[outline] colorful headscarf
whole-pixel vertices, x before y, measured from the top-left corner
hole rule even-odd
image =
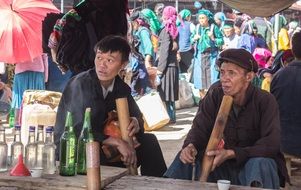
[[[202,14],[207,16],[209,23],[210,24],[214,23],[214,20],[213,15],[210,11],[205,9],[202,9],[198,11],[197,16],[197,20],[200,14],[201,15]]]
[[[148,9],[143,9],[141,12],[141,13],[147,20],[153,33],[158,34],[161,28],[161,24],[158,19],[156,15],[152,10]]]
[[[267,50],[269,49],[261,48],[256,48],[253,53],[253,57],[254,57],[258,64],[259,68],[265,68],[268,66],[266,65],[268,60],[269,60],[272,55],[271,51]]]
[[[224,13],[222,12],[217,12],[214,16],[214,18],[221,20],[223,23],[226,19],[226,17]]]
[[[289,24],[289,29],[291,29],[295,30],[298,26],[298,22],[296,21],[291,21]]]
[[[176,26],[177,14],[177,12],[175,8],[171,6],[166,6],[163,10],[163,15],[162,13],[164,25],[167,31],[171,36],[174,40],[176,38],[178,34],[178,30]]]
[[[178,18],[176,23],[178,27],[182,22],[183,21],[187,19],[187,17],[191,16],[191,12],[187,9],[182,9],[184,10],[180,11],[179,15],[181,19],[181,20]]]

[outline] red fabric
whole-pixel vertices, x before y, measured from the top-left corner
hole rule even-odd
[[[45,18],[46,14],[51,12],[55,13],[59,13],[59,11],[50,0],[13,0],[15,1],[7,0],[0,0],[0,22],[1,20],[0,29],[0,61],[8,63],[15,63],[32,60],[36,57],[42,55],[42,20]]]

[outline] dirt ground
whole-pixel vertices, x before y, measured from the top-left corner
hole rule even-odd
[[[197,110],[197,107],[193,107],[191,108],[177,110],[176,114],[177,116],[177,123],[173,125],[164,126],[164,127],[160,129],[155,131],[151,131],[151,133],[155,134],[159,141],[167,165],[169,167],[175,156],[181,148],[187,133],[191,127],[191,124]],[[287,185],[285,189],[292,190],[301,190],[301,159],[293,159],[292,162],[292,172],[291,181],[292,185]]]

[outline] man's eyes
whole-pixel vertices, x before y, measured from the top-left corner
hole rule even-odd
[[[226,74],[230,76],[231,77],[238,75],[237,74],[237,73],[233,71],[228,71],[226,72],[222,70],[220,72],[221,75],[225,75]]]
[[[106,61],[110,63],[114,62],[114,60],[112,59],[106,59],[101,57],[97,57],[97,60],[102,61],[106,60]]]

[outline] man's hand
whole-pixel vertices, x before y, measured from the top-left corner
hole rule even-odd
[[[191,142],[189,145],[182,149],[181,153],[180,154],[180,159],[184,164],[188,164],[188,163],[190,164],[195,162],[195,156],[197,155],[197,151],[193,144]]]
[[[109,137],[103,141],[103,145],[108,145],[116,147],[121,155],[121,159],[127,167],[127,165],[132,165],[132,164],[136,165],[137,161],[136,153],[135,149],[130,146],[127,142],[119,138]]]
[[[120,139],[119,144],[118,142],[117,148],[121,155],[121,159],[126,166],[131,165],[136,165],[137,161],[136,153],[135,149],[131,147],[128,143],[123,140]]]
[[[219,149],[218,150],[214,150],[210,151],[207,152],[207,156],[215,156],[214,159],[212,167],[212,171],[217,167],[219,166],[225,161],[229,159],[235,158],[235,154],[233,150]]]
[[[138,120],[134,117],[130,117],[130,123],[127,129],[129,133],[129,136],[132,137],[137,133],[139,132],[140,128]]]

